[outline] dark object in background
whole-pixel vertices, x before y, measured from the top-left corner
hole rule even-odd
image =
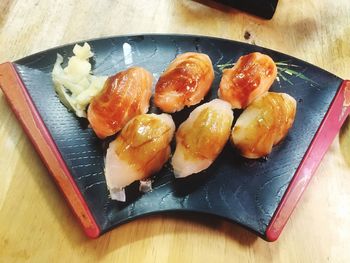
[[[273,16],[275,12],[277,6],[278,0],[214,0],[216,1],[233,7],[247,12],[267,19],[271,19]]]

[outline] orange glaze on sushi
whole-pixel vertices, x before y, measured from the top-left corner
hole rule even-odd
[[[132,118],[140,114],[148,112],[149,102],[151,96],[152,80],[152,75],[146,70],[140,67],[134,67],[128,69],[108,78],[104,85],[104,87],[100,94],[93,98],[88,109],[88,119],[92,128],[98,137],[102,139],[106,137],[114,134],[123,128],[124,125]]]
[[[214,73],[212,63],[209,57],[205,54],[199,53],[189,52],[177,56],[165,71],[160,77],[156,85],[155,90],[154,101],[155,105],[165,112],[169,112],[170,113],[178,111],[182,109],[186,106],[191,106],[197,104],[202,100],[209,90],[214,78]]]
[[[256,98],[269,90],[277,75],[277,68],[273,60],[268,56],[258,52],[254,52],[239,58],[239,59],[233,68],[224,70],[220,84],[218,94],[219,98],[227,101],[231,104],[232,108],[236,108],[238,109],[245,108]]]
[[[127,162],[141,174],[139,179],[147,178],[150,175],[159,170],[169,157],[170,152],[170,148],[169,144],[173,136],[175,128],[169,115],[159,115],[160,117],[154,114],[144,114],[136,117],[128,123],[128,125],[124,128],[116,141],[116,146],[115,151],[119,158]]]
[[[231,134],[231,140],[235,147],[238,149],[242,156],[253,159],[264,157],[272,151],[272,147],[281,141],[286,136],[294,121],[296,112],[296,102],[294,98],[287,94],[283,93],[278,93],[268,92],[253,101],[243,112],[237,120]]]
[[[112,199],[116,199],[124,202],[125,196],[121,198],[115,194],[123,190],[123,188],[135,181],[145,179],[160,170],[164,164],[168,159],[170,155],[170,148],[169,144],[173,137],[175,129],[175,125],[170,115],[166,114],[143,114],[137,116],[128,122],[114,141],[110,143],[106,157],[106,166],[105,173],[108,189],[109,187]]]
[[[230,135],[231,127],[233,119],[233,114],[229,103],[219,99],[215,99],[198,107],[192,111],[187,120],[186,120],[181,124],[176,133],[176,149],[172,159],[172,164],[174,171],[176,177],[185,177],[195,173],[197,173],[209,167],[221,152]]]

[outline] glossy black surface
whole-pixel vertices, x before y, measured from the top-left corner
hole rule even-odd
[[[191,36],[139,35],[88,41],[94,52],[93,72],[97,75],[110,75],[133,65],[142,66],[154,74],[156,80],[176,55],[188,51],[196,51],[208,54],[213,62],[216,76],[210,93],[204,101],[217,97],[217,90],[221,75],[218,65],[236,61],[242,55],[255,51],[259,51],[269,55],[277,62],[287,62],[292,70],[304,74],[299,75],[284,73],[272,86],[271,91],[288,93],[297,100],[297,112],[295,122],[287,137],[276,147],[268,158],[263,160],[249,160],[239,156],[228,143],[219,157],[208,170],[185,179],[175,180],[170,165],[166,165],[154,178],[153,191],[145,194],[138,193],[138,182],[127,187],[127,203],[122,203],[109,199],[103,171],[104,167],[103,159],[106,143],[98,139],[85,121],[79,119],[61,104],[55,94],[50,74],[58,52],[66,58],[72,55],[72,45],[61,47],[27,57],[16,62],[16,67],[36,107],[52,136],[75,181],[98,224],[104,232],[122,223],[142,215],[163,211],[191,211],[214,214],[236,222],[258,233],[263,236],[270,221],[306,151],[310,144],[342,80],[333,75],[294,58],[260,47],[232,41],[213,38]],[[177,125],[187,117],[192,108],[172,115]],[[131,48],[132,63],[124,59],[123,46]],[[236,120],[239,112],[235,112]],[[157,110],[152,107],[151,111]]]
[[[261,17],[263,18],[270,19],[272,18],[276,10],[277,4],[278,4],[278,0],[214,0],[216,1],[233,7]]]

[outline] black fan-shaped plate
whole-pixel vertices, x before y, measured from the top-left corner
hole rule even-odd
[[[304,62],[286,55],[256,46],[227,40],[206,37],[169,35],[140,35],[117,37],[88,41],[94,53],[93,64],[93,73],[97,75],[110,75],[134,65],[145,67],[157,79],[170,62],[180,53],[191,51],[207,53],[212,59],[215,71],[215,79],[210,93],[205,98],[205,102],[217,97],[217,90],[221,75],[222,65],[236,61],[242,55],[256,51],[270,55],[279,65],[279,80],[273,84],[271,91],[288,93],[297,100],[297,112],[295,122],[287,137],[274,149],[267,159],[251,160],[240,157],[228,143],[219,157],[209,169],[185,179],[175,180],[170,164],[166,164],[162,170],[154,176],[153,191],[143,194],[138,191],[138,182],[127,187],[127,203],[113,201],[109,198],[104,175],[104,156],[106,144],[96,137],[86,121],[80,120],[63,106],[55,94],[50,74],[58,52],[66,59],[72,55],[73,44],[53,49],[18,60],[14,64],[38,112],[43,120],[87,205],[102,233],[138,216],[164,211],[192,211],[213,214],[236,222],[264,236],[269,224],[327,111],[340,85],[342,80],[331,74]],[[187,118],[191,108],[172,115],[177,125]],[[235,120],[241,112],[235,110]],[[152,105],[151,112],[157,111]]]

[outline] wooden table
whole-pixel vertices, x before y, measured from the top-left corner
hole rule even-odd
[[[350,255],[350,120],[343,128],[340,136],[335,139],[279,240],[273,244],[264,241],[239,226],[217,219],[208,219],[182,215],[175,216],[161,215],[140,219],[121,226],[96,240],[87,239],[11,110],[0,91],[0,262],[302,262],[348,262]],[[343,78],[350,78],[350,2],[346,0],[311,0],[297,1],[281,0],[273,20],[263,20],[211,2],[183,0],[176,1],[156,0],[121,1],[77,0],[58,1],[54,0],[1,0],[0,5],[0,62],[10,61],[57,45],[98,37],[148,32],[202,34],[248,42],[277,50],[310,62],[336,74]]]

